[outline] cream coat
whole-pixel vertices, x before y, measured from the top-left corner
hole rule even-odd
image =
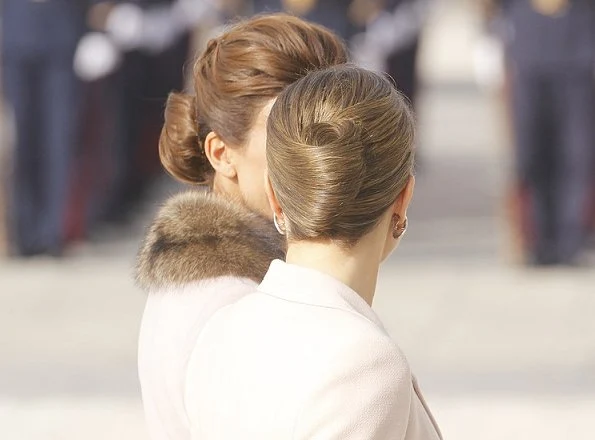
[[[251,439],[258,440],[279,439],[306,440],[321,439],[432,440],[441,438],[438,429],[411,374],[407,360],[387,333],[371,308],[351,289],[330,277],[316,271],[274,261],[261,285],[253,292],[218,310],[209,320],[198,337],[188,365],[184,400],[193,438],[214,440]]]
[[[274,261],[261,285],[257,286],[271,260],[283,254],[282,246],[266,222],[211,195],[192,193],[173,198],[163,209],[151,228],[139,256],[137,276],[140,285],[149,292],[139,340],[139,375],[150,438],[155,440],[284,439],[439,439],[439,434],[402,353],[386,333],[373,311],[355,292],[337,281],[318,272]]]
[[[138,355],[138,364],[143,403],[146,421],[151,440],[191,440],[191,423],[186,410],[185,394],[188,364],[195,347],[197,339],[204,325],[217,310],[236,301],[256,288],[257,284],[252,280],[234,277],[219,277],[213,279],[192,283],[185,286],[157,292],[148,296],[140,331]]]

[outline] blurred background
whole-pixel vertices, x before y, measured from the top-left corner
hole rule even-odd
[[[2,47],[0,71],[3,101],[0,130],[0,435],[1,439],[146,439],[136,368],[136,343],[145,297],[131,282],[135,255],[145,229],[162,200],[183,188],[162,172],[156,149],[167,92],[184,88],[192,58],[227,19],[263,11],[289,10],[330,27],[347,39],[359,64],[388,72],[413,103],[419,118],[417,189],[407,239],[382,270],[375,308],[407,355],[446,439],[593,439],[595,410],[595,174],[594,101],[595,17],[591,0],[322,0],[246,1],[152,0],[128,2],[49,0],[3,0],[1,14]]]

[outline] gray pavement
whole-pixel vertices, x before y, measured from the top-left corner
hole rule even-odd
[[[510,238],[502,208],[507,169],[507,146],[497,100],[472,88],[467,78],[454,88],[452,77],[462,73],[452,68],[447,85],[432,76],[420,102],[420,145],[421,165],[409,232],[401,248],[386,264],[381,273],[375,308],[408,357],[447,439],[595,439],[595,270],[527,270],[511,264]],[[131,231],[105,233],[92,245],[82,246],[63,262],[41,259],[22,262],[0,260],[0,439],[146,439],[136,375],[136,340],[145,297],[132,285],[131,274],[135,252],[152,209],[148,208]],[[156,203],[172,190],[168,184],[155,198]],[[451,19],[464,23],[464,12]]]

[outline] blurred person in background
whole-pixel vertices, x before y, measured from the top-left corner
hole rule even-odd
[[[414,103],[417,83],[416,78],[416,65],[420,36],[433,0],[263,0],[252,0],[253,12],[274,11],[285,11],[326,26],[348,42],[353,53],[353,61],[362,66],[373,70],[386,72],[394,79],[399,89]]]
[[[351,40],[351,45],[355,62],[369,69],[388,73],[395,81],[399,90],[414,104],[417,88],[417,76],[416,71],[419,46],[422,30],[435,0],[352,0],[349,13],[353,21],[363,31],[354,36]]]
[[[353,0],[350,5],[349,14],[352,21],[356,23],[360,32],[350,38],[350,45],[354,62],[371,70],[386,72],[394,81],[397,87],[410,101],[415,109],[418,87],[417,62],[421,36],[424,25],[435,0]],[[416,155],[416,166],[420,169],[423,162],[423,156],[418,148]]]
[[[272,12],[286,12],[317,23],[322,25],[328,28],[347,41],[353,36],[358,29],[356,23],[354,23],[349,15],[349,8],[351,4],[351,0],[251,0],[253,13]]]
[[[168,172],[182,182],[198,185],[207,191],[191,191],[174,197],[167,202],[153,223],[140,251],[137,267],[137,282],[148,294],[139,339],[139,374],[146,417],[151,439],[180,439],[199,438],[196,421],[189,411],[200,400],[201,390],[186,387],[189,359],[201,331],[212,314],[254,289],[261,280],[273,259],[286,257],[284,241],[274,230],[272,212],[266,196],[264,183],[266,121],[273,101],[283,89],[311,71],[347,62],[347,51],[340,39],[323,27],[286,15],[258,16],[238,23],[208,43],[205,51],[194,61],[192,90],[187,93],[172,93],[167,103],[159,147],[161,161]]]
[[[89,11],[88,20],[93,31],[87,34],[80,40],[75,59],[75,70],[80,77],[91,83],[90,89],[100,89],[102,93],[93,95],[101,109],[104,131],[99,133],[91,127],[97,124],[96,111],[92,111],[87,120],[87,139],[92,145],[81,158],[82,168],[88,171],[81,174],[81,180],[87,180],[85,196],[81,197],[89,206],[78,206],[89,214],[91,224],[103,221],[120,223],[129,221],[131,215],[160,171],[158,156],[153,146],[157,145],[162,122],[162,113],[169,90],[183,88],[183,67],[189,55],[191,32],[198,26],[218,18],[217,5],[210,1],[178,0],[136,0],[111,2],[100,1]],[[93,133],[104,139],[93,139]],[[94,179],[89,179],[89,174],[95,174]]]
[[[182,65],[187,60],[189,41],[194,33],[208,34],[227,18],[241,13],[242,0],[171,0],[158,1],[101,1],[87,15],[92,30],[81,39],[75,57],[75,72],[86,82],[86,105],[84,110],[83,139],[84,149],[79,156],[78,183],[70,212],[69,231],[72,239],[85,238],[103,223],[127,223],[152,181],[161,175],[155,155],[147,146],[156,144],[162,121],[162,113],[165,97],[170,90],[182,88]]]
[[[85,13],[93,1],[57,0],[34,1],[30,0],[3,0],[2,5],[2,76],[4,97],[14,116],[15,138],[8,207],[11,250],[17,256],[32,256],[41,254],[62,255],[65,245],[65,221],[72,174],[72,162],[79,125],[80,85],[71,67],[77,43],[85,28]]]
[[[505,25],[502,34],[504,39],[506,64],[509,73],[511,106],[516,154],[517,185],[527,196],[530,235],[527,239],[526,249],[528,263],[541,266],[556,264],[573,265],[580,264],[586,240],[589,207],[594,176],[595,136],[594,128],[595,114],[594,69],[595,65],[595,3],[589,0],[486,0],[485,5],[488,17],[501,16]]]

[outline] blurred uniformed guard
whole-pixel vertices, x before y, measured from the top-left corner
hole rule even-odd
[[[353,0],[253,0],[252,4],[254,13],[271,12],[277,12],[282,11],[292,13],[306,19],[325,26],[347,40],[358,30],[355,23],[350,18],[348,12]]]
[[[65,230],[64,224],[71,172],[71,162],[78,125],[78,84],[73,72],[72,63],[77,42],[84,29],[85,12],[91,0],[3,0],[2,5],[2,47],[3,89],[7,103],[14,113],[16,138],[8,214],[10,234],[14,253],[21,256],[44,254],[58,255],[63,251]]]
[[[343,37],[352,49],[354,61],[364,67],[389,73],[395,80],[399,89],[413,101],[415,93],[415,71],[419,38],[429,7],[433,0],[260,0],[253,0],[254,12],[263,12],[286,11],[321,24],[327,27]]]
[[[162,125],[163,110],[169,91],[183,89],[183,67],[189,56],[190,30],[211,14],[212,0],[120,0],[115,1],[99,1],[89,15],[95,31],[88,34],[81,40],[75,61],[77,74],[91,82],[113,73],[109,80],[109,100],[104,98],[109,119],[114,129],[106,144],[111,153],[108,159],[108,187],[94,204],[100,220],[119,222],[128,221],[154,179],[161,171],[156,145]],[[99,60],[98,52],[103,53],[103,58]]]
[[[586,215],[594,170],[593,159],[595,136],[593,125],[595,113],[594,77],[595,55],[595,3],[591,0],[494,0],[509,26],[506,41],[507,59],[511,73],[512,101],[517,157],[517,174],[520,186],[528,190],[533,234],[529,246],[530,262],[540,265],[549,264],[572,264],[579,263],[586,236]]]

